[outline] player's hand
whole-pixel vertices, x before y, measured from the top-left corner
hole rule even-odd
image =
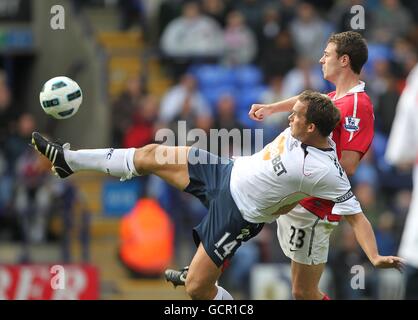
[[[269,109],[269,105],[263,104],[253,104],[249,112],[249,117],[253,120],[260,121],[264,120],[264,118],[272,113],[270,107]]]
[[[401,272],[402,273],[405,267],[405,260],[399,257],[395,256],[377,256],[372,262],[375,267],[378,268],[395,268]]]

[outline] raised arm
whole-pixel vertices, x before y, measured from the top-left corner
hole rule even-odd
[[[249,112],[249,117],[254,120],[258,121],[262,121],[266,117],[274,113],[279,112],[287,112],[291,111],[299,96],[295,96],[288,99],[270,104],[253,104]]]
[[[402,272],[404,265],[404,261],[402,258],[394,256],[380,256],[378,252],[375,236],[371,225],[369,221],[362,212],[356,214],[344,216],[353,229],[357,240],[361,247],[368,257],[370,261],[375,267],[380,268],[395,268]]]

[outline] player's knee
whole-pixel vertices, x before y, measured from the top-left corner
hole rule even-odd
[[[203,280],[198,279],[192,276],[189,277],[190,274],[188,274],[186,280],[185,285],[186,293],[190,296],[192,300],[204,300],[211,299],[208,294],[210,290],[208,288],[208,284]]]
[[[190,296],[192,300],[200,300],[204,299],[204,290],[203,286],[196,281],[186,279],[185,287],[186,291],[186,293]]]
[[[137,169],[142,172],[146,172],[150,171],[155,163],[155,151],[159,144],[149,144],[145,146],[138,149],[136,149],[134,162]]]

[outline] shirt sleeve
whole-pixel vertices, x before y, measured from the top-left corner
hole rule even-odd
[[[373,107],[370,100],[366,94],[356,93],[347,98],[347,105],[342,109],[341,116],[341,131],[340,142],[341,150],[357,151],[363,154],[366,153],[372,142],[374,131],[374,118]]]
[[[346,193],[346,194],[338,198],[339,200],[336,201],[332,210],[332,214],[341,215],[351,215],[360,213],[362,210],[360,204],[356,198],[354,194],[351,189]]]
[[[317,183],[314,188],[313,196],[320,198],[333,201],[335,203],[332,210],[332,214],[341,215],[347,215],[356,214],[362,212],[360,204],[351,189],[350,183],[346,174],[342,169],[340,164],[335,160],[333,164],[330,163],[330,169]]]
[[[417,109],[418,94],[416,90],[416,86],[408,85],[404,90],[399,100],[396,111],[396,115],[392,127],[387,146],[385,157],[388,162],[394,164],[398,164],[405,162],[413,161],[415,159],[418,148],[418,124],[417,115],[418,107]],[[418,85],[418,76],[415,83]]]

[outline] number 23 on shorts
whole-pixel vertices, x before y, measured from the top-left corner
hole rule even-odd
[[[289,243],[292,247],[296,247],[298,249],[302,248],[304,244],[304,238],[306,234],[304,230],[303,229],[299,229],[291,225],[290,230],[291,228],[291,234],[290,238]]]

